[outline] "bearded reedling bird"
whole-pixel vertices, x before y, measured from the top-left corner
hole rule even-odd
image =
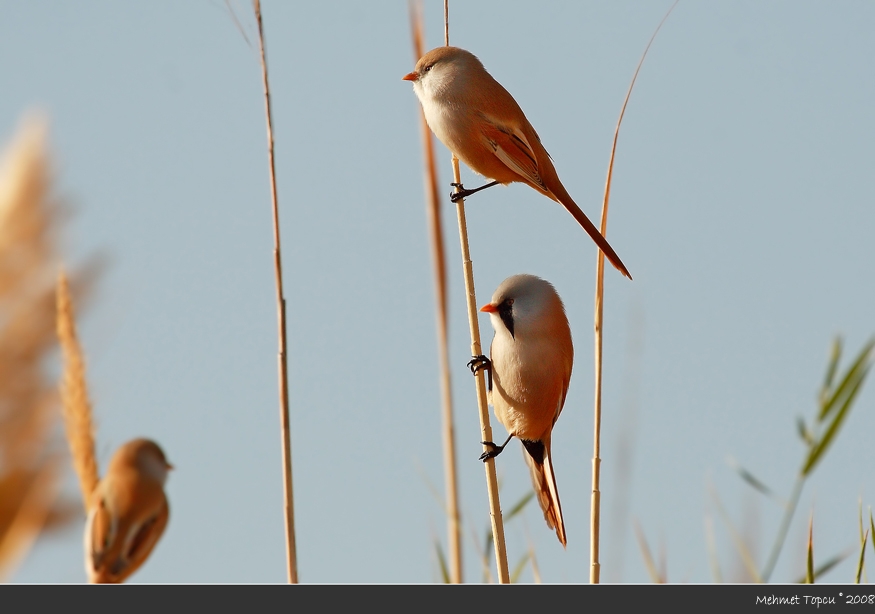
[[[469,365],[474,373],[485,368],[489,376],[489,400],[497,417],[510,435],[501,447],[489,442],[482,442],[489,449],[479,457],[484,461],[499,455],[513,436],[519,438],[524,448],[524,457],[530,468],[534,488],[548,526],[555,531],[561,544],[566,547],[566,536],[551,455],[551,432],[564,404],[572,371],[573,349],[570,330],[562,301],[550,283],[536,276],[523,274],[509,277],[496,290],[491,301],[479,310],[488,313],[495,332],[490,351],[491,360],[481,355],[473,358]]]
[[[453,201],[500,183],[522,182],[565,207],[601,249],[613,266],[631,280],[631,275],[608,242],[571,198],[558,177],[550,157],[536,132],[511,94],[490,75],[476,56],[461,48],[447,46],[433,49],[419,59],[413,72],[403,76],[404,80],[412,81],[414,91],[421,103],[427,123],[439,140],[475,172],[495,181],[477,189],[460,191],[450,195]]]
[[[163,533],[168,520],[169,508],[163,488],[168,472],[172,468],[161,449],[154,441],[136,438],[120,447],[110,461],[106,474],[91,495],[84,537],[86,571],[91,583],[121,583],[142,565]]]

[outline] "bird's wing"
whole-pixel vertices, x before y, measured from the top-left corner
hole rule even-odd
[[[137,530],[132,539],[125,556],[127,563],[127,568],[124,573],[125,578],[138,569],[146,559],[164,531],[169,517],[169,507],[166,500],[163,496],[162,505],[155,515],[148,517],[130,530]]]
[[[86,567],[90,575],[103,567],[104,558],[114,542],[114,535],[116,528],[116,524],[112,516],[107,509],[105,500],[99,495],[92,499],[93,503],[86,522],[85,539],[85,545]]]
[[[570,372],[569,375],[564,378],[562,385],[562,390],[559,401],[556,408],[553,420],[554,425],[559,416],[564,406],[570,381]]]
[[[495,121],[493,117],[484,116],[485,121],[481,125],[482,138],[484,142],[506,166],[519,175],[527,182],[536,186],[545,192],[549,192],[540,174],[536,156],[526,136],[519,130]]]

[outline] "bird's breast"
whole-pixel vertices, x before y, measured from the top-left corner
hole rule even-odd
[[[561,405],[570,375],[570,367],[566,365],[561,353],[552,344],[537,342],[525,343],[516,340],[495,338],[492,360],[494,386],[492,400],[496,415],[508,431],[518,437],[535,440],[539,439],[551,429]]]

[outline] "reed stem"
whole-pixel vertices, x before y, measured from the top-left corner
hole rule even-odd
[[[461,523],[458,500],[456,449],[455,444],[452,395],[448,343],[448,333],[446,259],[444,247],[444,236],[441,219],[441,203],[432,134],[420,108],[420,121],[424,156],[427,211],[435,288],[439,373],[441,395],[446,505],[448,538],[449,578],[452,583],[462,583]],[[425,53],[421,2],[411,2],[410,6],[415,62]]]
[[[275,170],[271,104],[260,0],[252,0],[257,24],[264,93],[267,130],[269,171],[272,205],[274,248],[273,252],[274,260],[278,323],[278,345],[279,394],[284,486],[284,506],[288,583],[298,584],[298,576],[294,519],[294,512],[288,391],[287,358],[286,303],[283,292],[278,205]]]
[[[470,255],[464,204],[464,199],[459,199],[456,203],[467,303],[467,308],[471,341],[471,355],[477,356],[482,354],[473,275],[473,266]],[[506,584],[510,582],[498,485],[494,462],[494,458],[489,458],[484,464],[486,476],[493,539],[499,583]],[[489,417],[484,373],[481,371],[476,372],[475,377],[482,441],[493,441]],[[452,160],[454,183],[461,184],[459,161],[454,152]],[[445,34],[445,45],[449,47],[449,29],[448,0],[444,0]]]

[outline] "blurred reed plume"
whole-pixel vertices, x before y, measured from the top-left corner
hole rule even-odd
[[[54,349],[55,288],[54,277],[57,265],[57,237],[62,216],[60,203],[52,197],[50,187],[51,174],[45,145],[46,121],[30,117],[23,124],[0,164],[0,579],[7,577],[26,554],[43,529],[64,524],[74,517],[56,501],[63,459],[57,435],[58,399],[54,381],[46,372],[46,360]]]
[[[57,277],[57,332],[63,354],[64,366],[61,387],[62,406],[67,438],[82,494],[83,505],[87,512],[89,498],[100,480],[95,454],[94,429],[91,404],[87,388],[84,357],[77,337],[73,304],[66,275],[62,270]]]

